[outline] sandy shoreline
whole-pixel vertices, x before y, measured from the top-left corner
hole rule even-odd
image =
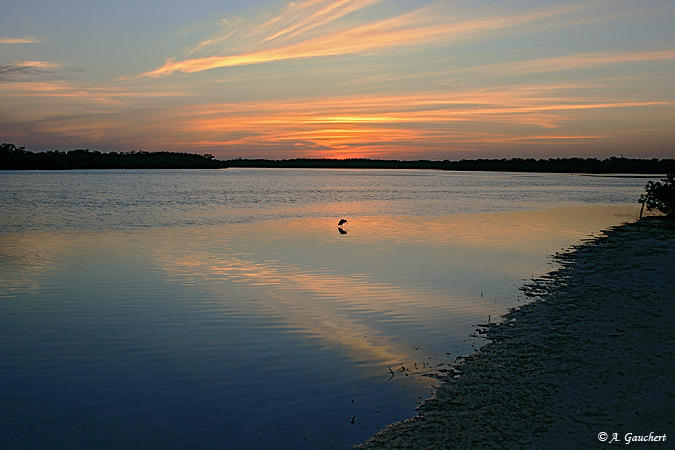
[[[649,217],[638,232],[636,224],[623,225],[607,231],[606,235],[558,256],[561,268],[525,286],[525,292],[537,300],[507,314],[499,325],[487,324],[480,329],[491,341],[457,365],[434,396],[419,407],[419,416],[390,426],[356,448],[593,448],[607,446],[616,432],[617,445],[640,436],[666,436],[666,441],[629,442],[634,445],[669,446],[675,441],[675,392],[673,378],[675,363],[675,222]]]

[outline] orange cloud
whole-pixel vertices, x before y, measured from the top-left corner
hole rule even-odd
[[[408,46],[438,42],[448,43],[455,39],[509,28],[570,12],[570,7],[544,9],[522,14],[514,14],[472,19],[453,19],[448,12],[441,11],[437,4],[381,20],[357,22],[353,20],[340,20],[378,2],[374,0],[344,0],[337,2],[325,0],[292,3],[276,17],[261,24],[238,23],[222,37],[210,39],[199,44],[189,55],[232,41],[232,48],[216,50],[219,55],[191,58],[180,60],[168,59],[164,65],[140,76],[161,77],[177,72],[193,73],[216,68],[265,63],[274,61],[366,53],[393,47]]]
[[[673,102],[608,101],[581,95],[574,97],[562,97],[555,95],[559,87],[555,86],[516,89],[479,89],[459,93],[435,92],[413,94],[356,96],[232,104],[213,104],[174,111],[175,116],[168,119],[181,124],[185,132],[201,137],[200,144],[247,147],[284,145],[336,155],[378,156],[394,148],[444,147],[450,144],[469,143],[509,145],[526,142],[561,142],[567,140],[595,140],[607,138],[606,134],[600,131],[585,133],[566,129],[565,125],[578,120],[583,111],[672,106]]]
[[[121,99],[158,98],[188,96],[186,92],[171,90],[158,90],[153,92],[111,87],[85,86],[76,86],[67,82],[12,81],[0,83],[0,91],[4,97],[70,98],[101,103],[116,104],[122,104]],[[49,67],[53,63],[33,62],[34,67]]]
[[[642,108],[642,117],[650,117],[664,107],[672,107],[675,102],[619,96],[610,99],[591,82],[556,84],[531,84],[493,88],[454,89],[396,94],[375,94],[187,105],[173,98],[185,94],[170,89],[145,91],[141,87],[80,87],[60,82],[18,82],[0,83],[0,95],[9,102],[25,105],[37,102],[41,105],[7,119],[14,124],[26,123],[26,132],[83,139],[90,143],[114,140],[136,148],[148,146],[159,149],[176,148],[208,149],[212,152],[223,149],[235,149],[250,154],[250,148],[269,152],[281,148],[287,156],[334,157],[390,157],[424,151],[443,154],[447,149],[550,144],[588,140],[615,140],[628,133],[616,125],[614,130],[598,127],[579,129],[574,124],[615,111],[614,118],[629,117],[617,111]],[[78,115],[64,114],[63,104],[78,107]],[[61,99],[60,106],[57,101],[46,103],[49,98]],[[145,101],[155,96],[156,102]]]
[[[38,38],[32,37],[19,38],[5,37],[0,37],[0,44],[25,44],[38,43],[43,41],[44,40]]]
[[[39,69],[55,69],[61,67],[61,65],[57,63],[53,62],[43,61],[22,61],[24,62],[16,63],[15,65],[23,67]]]
[[[521,61],[480,66],[454,70],[447,73],[472,72],[478,74],[487,73],[491,74],[496,72],[504,75],[525,74],[553,72],[615,64],[640,62],[641,61],[654,61],[675,59],[675,49],[654,51],[599,53],[570,55]]]

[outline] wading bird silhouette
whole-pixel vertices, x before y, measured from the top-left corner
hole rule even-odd
[[[348,223],[348,221],[347,220],[343,218],[338,223],[338,230],[340,234],[347,234],[347,230],[346,227]]]

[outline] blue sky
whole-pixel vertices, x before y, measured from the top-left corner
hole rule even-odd
[[[675,4],[670,0],[552,1],[394,1],[381,0],[213,1],[207,0],[130,2],[13,0],[3,3],[0,18],[0,139],[33,150],[88,148],[101,151],[164,150],[210,153],[220,158],[362,157],[404,159],[435,159],[584,156],[675,157]]]

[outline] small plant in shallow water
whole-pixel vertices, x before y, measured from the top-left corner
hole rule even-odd
[[[657,209],[671,218],[675,218],[675,174],[668,174],[665,178],[658,182],[649,181],[645,187],[646,193],[640,196],[639,202],[644,204],[649,212],[650,211]]]

